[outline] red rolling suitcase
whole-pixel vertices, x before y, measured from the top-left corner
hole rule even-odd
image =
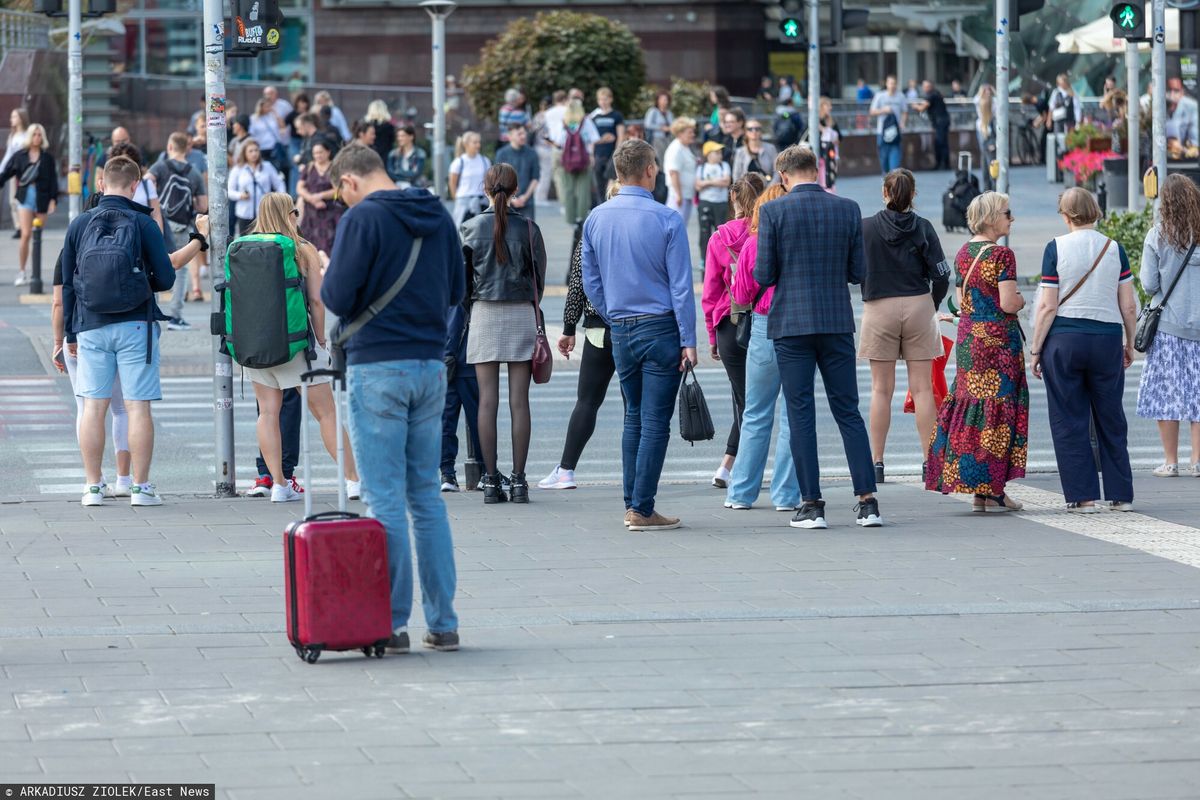
[[[285,595],[288,637],[298,656],[308,663],[315,663],[323,651],[361,650],[367,656],[383,657],[391,631],[391,605],[385,530],[377,520],[346,512],[342,436],[338,436],[339,511],[312,514],[312,486],[309,476],[307,385],[302,383],[302,445],[306,491],[304,495],[305,518],[288,526],[283,537],[285,568]],[[314,370],[304,376],[333,375],[338,428],[341,432],[341,398],[336,387],[342,376],[329,370]]]

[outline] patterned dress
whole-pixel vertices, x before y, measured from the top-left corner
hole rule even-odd
[[[955,353],[957,369],[953,384],[939,411],[938,423],[930,451],[926,474],[927,490],[997,496],[1003,493],[1007,482],[1024,476],[1027,459],[1028,414],[1029,399],[1021,334],[1017,316],[1001,310],[998,282],[1017,279],[1014,253],[1006,247],[994,246],[980,261],[964,291]],[[955,256],[960,287],[979,251],[989,243],[969,241]]]
[[[317,209],[311,205],[306,205],[299,229],[301,236],[309,241],[318,250],[328,254],[332,252],[337,225],[346,207],[341,201],[326,200],[324,209]],[[305,183],[305,188],[309,193],[318,194],[333,188],[327,173],[323,176],[315,166],[311,164],[302,171],[301,178]]]

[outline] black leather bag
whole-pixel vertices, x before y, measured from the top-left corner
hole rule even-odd
[[[1194,242],[1188,250],[1176,275],[1164,296],[1163,301],[1154,307],[1149,301],[1140,312],[1135,331],[1134,348],[1139,352],[1144,353],[1149,350],[1157,333],[1163,309],[1170,298],[1184,271],[1188,266],[1196,247]]]
[[[686,441],[693,444],[698,441],[709,441],[715,437],[715,428],[703,393],[692,368],[689,364],[679,391],[679,417],[680,435]],[[688,382],[689,375],[692,380]]]
[[[748,349],[751,339],[753,322],[754,310],[765,292],[767,287],[760,287],[754,298],[749,309],[739,314],[735,328],[735,339],[738,346],[744,350]]]

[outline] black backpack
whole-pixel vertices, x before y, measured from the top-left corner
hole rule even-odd
[[[140,307],[152,298],[150,283],[142,259],[142,240],[134,212],[112,207],[94,210],[81,236],[76,254],[73,283],[78,302],[86,309],[95,313],[112,314],[126,313]]]
[[[181,225],[191,224],[195,215],[192,185],[189,179],[192,168],[190,164],[184,165],[181,172],[172,159],[167,159],[165,163],[168,174],[166,181],[159,191],[159,199],[163,214],[169,220]]]
[[[679,416],[680,434],[683,439],[694,445],[695,442],[712,440],[715,435],[715,428],[704,396],[693,369],[689,364],[679,391]],[[687,380],[689,376],[693,379],[690,385]]]

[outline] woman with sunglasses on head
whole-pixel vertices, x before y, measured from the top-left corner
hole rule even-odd
[[[272,478],[271,502],[298,501],[302,496],[283,472],[280,415],[285,390],[299,388],[302,375],[310,369],[327,365],[330,359],[326,349],[325,310],[320,294],[322,281],[320,257],[315,247],[301,237],[297,227],[298,212],[291,198],[285,192],[267,193],[261,200],[253,233],[284,235],[295,242],[296,263],[303,280],[311,330],[316,340],[315,356],[303,351],[281,366],[259,369],[243,367],[243,374],[252,381],[258,408],[257,435],[260,452]],[[337,436],[346,436],[345,432],[337,429],[334,400],[328,377],[320,377],[308,382],[308,408],[319,424],[322,440],[328,453],[336,460]],[[361,493],[352,449],[347,437],[344,441],[344,457],[348,498],[358,498]],[[243,298],[240,302],[254,302],[253,298]]]
[[[965,493],[974,494],[973,512],[1019,511],[1023,506],[1003,492],[1008,482],[1026,475],[1029,397],[1020,324],[1017,315],[1026,303],[1016,284],[1017,273],[1014,252],[996,241],[1010,234],[1013,221],[1008,194],[985,192],[972,201],[967,210],[968,225],[975,235],[960,250],[955,259],[960,314],[955,355],[957,369],[950,392],[940,408],[936,431],[930,448],[925,477],[926,489],[943,493]]]
[[[762,174],[768,183],[774,173],[774,163],[778,153],[775,146],[763,140],[763,123],[756,119],[750,119],[745,126],[745,143],[737,149],[733,160],[732,178],[735,182],[748,173]]]

